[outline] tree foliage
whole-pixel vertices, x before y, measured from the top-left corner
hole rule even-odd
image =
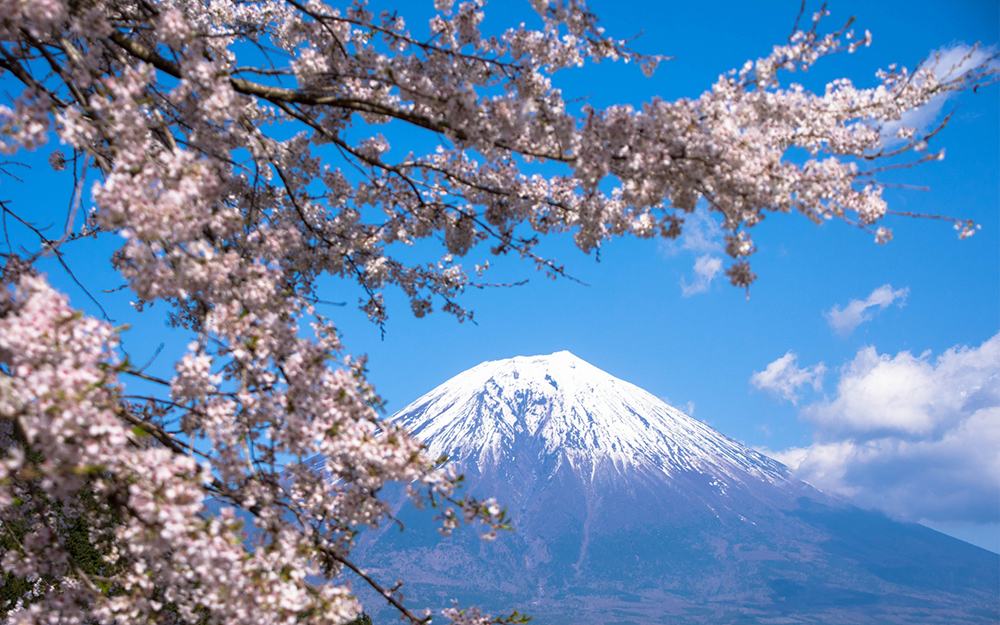
[[[883,130],[937,95],[993,81],[991,68],[888,68],[870,90],[837,80],[819,94],[782,81],[783,75],[870,43],[848,28],[823,32],[820,14],[768,54],[722,76],[699,97],[599,109],[569,102],[552,82],[560,70],[602,60],[631,60],[650,74],[662,58],[642,55],[607,34],[579,0],[535,1],[537,27],[520,26],[489,36],[482,34],[483,2],[438,0],[427,30],[412,31],[400,13],[372,12],[363,2],[336,9],[319,0],[34,0],[0,3],[0,71],[16,95],[0,111],[0,149],[14,157],[58,138],[71,153],[51,150],[51,167],[76,182],[66,232],[56,240],[39,230],[37,253],[5,253],[0,301],[0,418],[6,429],[0,473],[0,519],[4,524],[3,572],[12,596],[30,589],[31,599],[7,615],[14,623],[71,622],[344,623],[360,614],[349,583],[373,585],[414,624],[427,618],[409,609],[398,589],[368,576],[350,558],[356,532],[391,519],[379,492],[389,482],[404,482],[416,503],[437,507],[442,532],[478,520],[487,540],[507,524],[498,504],[457,495],[457,478],[425,455],[419,442],[382,416],[362,361],[344,352],[335,323],[318,312],[320,278],[335,275],[361,287],[361,306],[376,324],[386,319],[385,289],[400,288],[418,317],[436,308],[466,319],[458,295],[479,282],[486,267],[461,265],[473,249],[517,255],[558,276],[563,268],[535,251],[543,235],[568,231],[587,253],[616,235],[676,238],[699,204],[720,215],[727,235],[731,282],[742,288],[752,283],[750,230],[768,213],[798,213],[813,221],[841,219],[889,240],[879,220],[888,212],[877,177],[884,163],[909,165],[940,157],[926,148],[930,134],[902,126],[890,141]],[[170,322],[195,337],[169,379],[158,379],[117,355],[118,330],[73,308],[33,267],[41,256],[71,254],[75,239],[111,234],[124,241],[111,259],[141,309],[159,301],[171,307]],[[399,154],[377,128],[385,124],[423,135],[426,150]],[[440,255],[418,264],[405,250],[423,240],[440,242]],[[3,204],[4,217],[33,229],[33,207]],[[478,610],[455,608],[444,613],[456,623],[485,623]],[[94,208],[81,227],[73,227],[90,183]],[[205,511],[208,496],[223,504],[218,515]],[[253,519],[252,540],[247,534],[237,510]],[[973,224],[952,219],[965,237]]]

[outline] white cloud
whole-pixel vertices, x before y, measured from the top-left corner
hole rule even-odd
[[[718,221],[712,213],[701,206],[696,211],[684,217],[683,234],[674,241],[667,240],[661,243],[660,250],[665,256],[672,257],[684,252],[698,255],[693,267],[694,278],[689,284],[685,278],[681,280],[682,296],[687,297],[708,291],[713,281],[722,274],[722,260],[720,256],[724,248],[722,231]]]
[[[804,386],[812,386],[814,390],[819,391],[822,387],[822,380],[826,370],[825,366],[821,363],[812,367],[799,368],[797,364],[797,355],[789,350],[784,356],[772,362],[762,371],[754,373],[750,379],[751,383],[759,389],[770,392],[796,405],[799,398],[798,389]]]
[[[956,397],[947,393],[934,382],[940,374],[926,356],[914,357],[908,352],[902,352],[893,357],[878,354],[874,347],[866,346],[859,351],[853,361],[844,368],[838,385],[837,396],[833,401],[807,407],[803,413],[806,419],[821,426],[827,432],[847,432],[856,436],[866,433],[888,431],[904,435],[926,435],[936,427],[941,410],[953,412]]]
[[[793,468],[798,476],[823,490],[851,498],[855,502],[911,521],[989,523],[1000,521],[1000,333],[978,347],[953,347],[933,361],[928,352],[916,357],[908,352],[880,356],[873,347],[862,348],[852,362],[842,368],[835,397],[803,408],[801,418],[815,425],[813,445],[768,453]]]
[[[710,254],[704,254],[697,259],[693,268],[695,276],[694,280],[690,285],[683,277],[681,280],[682,296],[689,297],[695,294],[706,292],[710,287],[712,282],[722,273],[722,259]]]
[[[990,66],[995,69],[998,65],[996,60],[990,61],[991,57],[996,54],[996,47],[969,46],[963,43],[956,44],[933,51],[919,69],[930,68],[939,81],[948,81],[957,79],[985,63],[990,62]],[[884,137],[894,137],[901,126],[915,129],[918,134],[929,132],[934,124],[940,123],[944,106],[948,99],[956,92],[943,92],[922,106],[907,112],[899,120],[886,123],[881,132]],[[890,144],[900,142],[889,140]]]
[[[829,324],[840,336],[845,337],[851,334],[858,325],[873,318],[874,314],[896,302],[902,308],[909,293],[909,288],[894,290],[888,283],[877,288],[866,298],[862,300],[852,300],[842,310],[838,304],[824,314]]]
[[[675,240],[664,240],[660,248],[662,253],[667,256],[675,256],[683,250],[697,254],[703,254],[713,252],[721,252],[724,248],[722,231],[718,221],[712,213],[703,207],[699,207],[692,213],[685,216],[681,235]]]

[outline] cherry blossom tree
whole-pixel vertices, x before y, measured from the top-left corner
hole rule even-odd
[[[371,584],[413,624],[429,618],[407,605],[400,589],[368,576],[350,557],[357,532],[393,519],[379,492],[389,483],[403,483],[416,504],[434,508],[443,532],[474,522],[487,540],[508,524],[498,503],[462,497],[457,478],[384,415],[361,360],[346,353],[334,322],[319,312],[319,279],[333,275],[362,289],[362,308],[376,324],[386,319],[385,289],[400,288],[418,317],[436,308],[465,320],[460,294],[481,282],[486,266],[463,266],[473,249],[520,256],[549,274],[562,275],[563,267],[535,252],[542,235],[569,231],[585,253],[618,235],[676,238],[698,205],[718,213],[726,233],[730,281],[743,289],[752,284],[750,230],[769,213],[798,213],[813,221],[844,220],[888,241],[879,171],[940,158],[926,146],[931,133],[898,125],[903,114],[948,91],[978,87],[995,79],[991,66],[940,68],[931,60],[914,71],[894,66],[878,74],[878,87],[860,89],[844,78],[815,94],[785,79],[825,57],[870,44],[870,34],[820,28],[823,10],[765,56],[723,75],[699,97],[601,109],[568,101],[552,81],[562,69],[605,60],[633,61],[649,74],[663,58],[642,55],[607,34],[580,0],[533,0],[538,25],[483,34],[483,1],[434,0],[435,16],[412,31],[400,13],[375,13],[361,2],[338,9],[319,0],[8,0],[0,2],[0,70],[12,100],[0,109],[0,148],[13,158],[27,150],[49,150],[51,167],[76,181],[68,230],[56,241],[38,229],[33,253],[4,252],[0,304],[0,518],[4,538],[3,573],[27,587],[18,606],[5,606],[10,622],[344,623],[359,615],[351,584]],[[141,309],[159,301],[171,307],[170,322],[193,337],[170,380],[150,375],[117,352],[120,330],[74,309],[34,266],[41,256],[70,254],[74,240],[113,234],[124,241],[111,259]],[[393,153],[379,125],[423,133],[425,151]],[[2,204],[4,218],[33,229],[33,207]],[[458,607],[443,614],[456,623],[484,623],[491,617]],[[439,241],[439,255],[416,264],[409,247]],[[92,199],[93,209],[79,228],[72,215]],[[964,237],[975,225],[951,218]]]

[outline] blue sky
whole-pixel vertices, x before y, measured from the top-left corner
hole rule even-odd
[[[487,279],[497,282],[529,281],[522,286],[469,291],[461,302],[475,310],[476,325],[438,314],[415,320],[399,293],[390,293],[385,337],[352,306],[358,294],[333,280],[326,298],[349,303],[324,312],[339,322],[349,351],[369,354],[371,377],[391,413],[455,374],[486,360],[568,350],[606,371],[650,391],[732,437],[796,465],[815,484],[902,519],[919,521],[1000,552],[1000,343],[991,340],[1000,331],[1000,136],[997,85],[949,98],[942,110],[958,109],[950,125],[930,146],[948,150],[944,161],[896,173],[886,180],[930,189],[887,189],[889,208],[975,219],[983,231],[962,242],[946,222],[889,218],[896,239],[881,247],[870,234],[837,222],[817,226],[798,216],[772,215],[753,232],[759,251],[752,260],[759,279],[747,296],[712,274],[720,239],[711,219],[702,219],[693,233],[674,242],[621,240],[604,245],[599,262],[575,249],[569,236],[546,241],[540,250],[553,256],[580,282],[549,280],[516,258],[497,258]],[[721,73],[767,53],[790,34],[799,2],[600,2],[591,3],[610,33],[627,38],[643,31],[634,48],[675,57],[646,80],[637,67],[609,63],[555,77],[568,97],[587,96],[596,108],[623,101],[639,104],[653,97],[697,97]],[[995,1],[861,3],[830,1],[829,29],[856,15],[856,29],[873,31],[872,47],[820,62],[813,72],[790,77],[813,89],[844,75],[861,87],[873,84],[875,70],[895,62],[912,68],[935,51],[978,42],[989,48],[1000,42],[1000,8]],[[105,261],[116,241],[96,242],[70,262],[117,321],[140,323],[124,306],[128,294],[100,292],[118,284]],[[16,180],[0,180],[0,198],[37,206],[42,188],[58,216],[69,199],[38,163]],[[168,345],[154,367],[167,362],[187,341],[144,319],[128,343],[134,362],[146,362],[161,341]],[[506,0],[487,6],[486,30],[532,18],[526,3]],[[96,310],[51,261],[44,267],[79,307]]]
[[[793,462],[815,443],[805,478],[869,507],[881,507],[896,517],[925,522],[997,551],[1000,547],[996,425],[983,426],[967,439],[979,449],[956,454],[952,442],[974,409],[951,402],[956,415],[933,414],[934,427],[839,427],[836,419],[850,421],[848,403],[861,401],[919,415],[932,411],[928,403],[949,403],[939,395],[903,410],[895,400],[910,380],[955,397],[983,385],[991,394],[985,404],[997,407],[1000,360],[976,349],[1000,331],[1000,245],[997,88],[958,95],[944,104],[944,111],[959,107],[951,125],[931,147],[946,147],[946,160],[899,173],[890,181],[931,188],[927,191],[888,189],[891,209],[974,218],[984,230],[961,242],[947,224],[926,220],[890,219],[896,238],[886,246],[875,245],[869,234],[836,222],[817,227],[798,216],[772,216],[753,233],[759,249],[753,261],[759,279],[747,298],[720,279],[700,283],[695,268],[700,258],[718,256],[718,242],[708,221],[697,236],[669,244],[655,241],[615,240],[603,248],[600,262],[575,250],[569,240],[553,240],[547,248],[583,284],[549,280],[513,259],[500,259],[491,278],[497,282],[530,279],[526,286],[469,292],[463,301],[476,310],[476,326],[439,315],[413,320],[401,299],[395,299],[385,338],[359,318],[344,325],[346,342],[369,353],[373,380],[394,411],[449,377],[482,361],[566,349],[619,377],[635,383],[745,443],[777,452],[780,458]],[[675,57],[646,80],[635,67],[609,63],[560,78],[566,95],[588,96],[594,105],[699,95],[720,73],[766,53],[790,34],[798,2],[718,3],[593,2],[610,33],[629,37],[642,30],[636,49]],[[793,78],[815,88],[836,77],[848,76],[859,85],[873,84],[875,70],[894,62],[913,67],[937,50],[963,44],[997,44],[997,3],[830,3],[830,27],[856,14],[856,28],[873,31],[872,47],[822,62],[808,75]],[[965,360],[984,359],[965,376],[937,371],[937,358],[956,345],[972,348]],[[848,375],[850,365],[872,350],[889,364]],[[770,378],[753,376],[781,358],[792,362]],[[486,27],[504,17],[487,9]],[[861,398],[854,397],[866,383],[877,388]],[[902,389],[882,370],[891,367]],[[845,454],[853,441],[853,457],[825,457]]]

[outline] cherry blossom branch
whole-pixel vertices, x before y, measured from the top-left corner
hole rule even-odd
[[[756,248],[748,232],[770,213],[798,213],[816,222],[835,218],[890,240],[879,172],[931,161],[942,152],[926,148],[952,117],[917,139],[903,131],[901,146],[881,134],[899,118],[950,91],[979,88],[996,80],[995,57],[968,71],[937,72],[931,60],[914,71],[892,65],[869,90],[839,79],[817,93],[779,81],[782,72],[804,70],[829,54],[854,51],[871,40],[844,27],[825,34],[819,27],[825,7],[784,42],[687,99],[575,110],[553,79],[560,70],[603,59],[635,60],[649,74],[658,61],[605,34],[594,15],[578,0],[539,3],[540,27],[517,26],[490,38],[481,33],[482,2],[442,3],[425,39],[411,34],[398,14],[373,15],[363,2],[337,12],[320,0],[222,3],[106,0],[0,3],[0,68],[24,86],[0,111],[0,147],[7,153],[38,149],[56,138],[74,150],[73,193],[62,238],[51,242],[31,220],[1,205],[7,243],[0,293],[0,423],[17,419],[25,444],[0,453],[0,500],[30,503],[0,507],[1,519],[40,527],[5,564],[21,574],[73,578],[59,541],[39,519],[62,505],[101,531],[102,549],[130,566],[94,584],[115,581],[117,597],[108,598],[83,581],[55,585],[37,598],[40,610],[81,622],[162,621],[168,594],[179,621],[302,621],[311,625],[349,621],[361,608],[333,574],[352,569],[415,625],[422,622],[396,591],[357,571],[349,552],[358,530],[395,519],[381,492],[388,483],[405,483],[411,498],[437,509],[441,531],[479,519],[490,537],[508,525],[500,505],[454,494],[461,480],[428,458],[420,442],[384,416],[363,364],[345,352],[336,324],[315,311],[327,275],[361,286],[361,307],[380,325],[387,316],[383,292],[398,287],[419,317],[437,303],[460,320],[472,318],[458,297],[469,287],[480,287],[485,265],[461,265],[477,249],[495,255],[515,252],[549,275],[566,275],[562,266],[535,253],[545,234],[572,233],[577,248],[588,253],[617,236],[676,238],[687,214],[702,206],[723,216],[731,283],[747,289],[755,277],[747,261]],[[193,339],[167,378],[116,360],[120,343],[114,328],[76,312],[31,266],[49,248],[61,263],[72,239],[114,233],[121,242],[112,259],[139,310],[161,302],[169,306],[168,321]],[[373,125],[387,123],[424,137],[401,159]],[[7,217],[39,238],[43,250],[24,261],[14,254]],[[89,165],[100,169],[85,230],[72,233]],[[440,255],[419,262],[397,250],[424,240],[441,243]],[[248,510],[262,533],[254,549],[245,545],[236,510]],[[444,615],[464,625],[489,622],[477,611],[453,608]],[[973,224],[958,218],[897,213],[951,221],[968,237]],[[224,505],[218,515],[205,512],[206,493]]]

